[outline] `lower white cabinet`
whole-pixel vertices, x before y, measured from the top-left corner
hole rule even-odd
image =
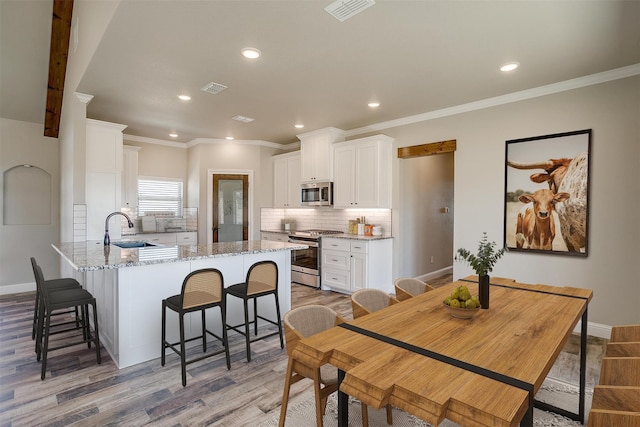
[[[150,243],[164,245],[174,245],[179,244],[188,245],[197,244],[198,241],[197,236],[197,232],[187,232],[165,233],[149,233],[139,234],[138,237]]]
[[[391,264],[392,250],[392,239],[367,240],[334,238],[322,238],[321,255],[321,285],[337,291],[351,293],[363,288],[377,288],[389,293],[393,292]]]
[[[264,240],[277,241],[284,242],[288,242],[288,234],[286,233],[270,232],[261,232],[261,239]]]

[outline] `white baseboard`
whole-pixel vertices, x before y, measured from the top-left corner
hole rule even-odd
[[[36,286],[35,282],[29,282],[31,283],[26,283],[11,285],[0,286],[0,295],[6,295],[19,293],[30,292],[35,292]]]
[[[610,339],[612,327],[608,325],[591,322],[587,322],[587,335],[606,339]],[[580,320],[574,329],[574,333],[580,333],[581,327],[581,322]]]
[[[416,277],[416,278],[425,282],[428,282],[429,280],[437,278],[447,274],[453,274],[453,268],[454,267],[451,266],[432,272],[419,276]]]

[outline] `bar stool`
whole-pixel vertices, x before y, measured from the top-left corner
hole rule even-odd
[[[181,358],[182,385],[186,387],[186,365],[193,363],[218,354],[225,353],[227,368],[230,369],[230,359],[226,327],[226,298],[222,273],[218,270],[213,268],[207,268],[194,271],[187,275],[183,282],[181,293],[168,298],[162,301],[162,338],[161,365],[165,366],[165,349],[170,348]],[[184,314],[200,310],[202,325],[202,335],[185,340]],[[180,342],[170,343],[166,340],[166,308],[178,313],[179,318]],[[206,328],[206,309],[220,306],[222,323],[222,338]],[[203,355],[186,360],[186,342],[202,339]],[[207,334],[221,341],[224,348],[216,351],[207,353]],[[179,343],[180,349],[175,348]]]
[[[81,289],[80,283],[76,280],[72,278],[62,278],[60,279],[44,280],[46,288],[52,291],[68,289]],[[32,339],[35,340],[38,320],[39,305],[42,298],[40,294],[39,288],[36,284],[36,294],[35,299],[32,332]],[[76,320],[59,323],[51,326],[58,326],[75,323],[77,328],[79,328],[79,312],[76,306],[73,310],[59,311],[51,315],[61,315],[74,313]],[[30,258],[35,279],[36,277],[36,268],[38,265],[34,257]]]
[[[245,282],[235,284],[226,289],[228,295],[232,295],[243,300],[244,310],[244,331],[240,328],[243,324],[233,325],[227,325],[227,329],[231,329],[245,336],[247,357],[247,361],[251,362],[251,356],[250,343],[272,336],[279,334],[281,347],[284,348],[283,330],[282,328],[278,294],[278,268],[276,263],[272,261],[260,261],[252,265],[248,271]],[[259,315],[257,307],[257,298],[274,294],[277,319],[277,322]],[[261,319],[278,327],[278,331],[266,334],[258,337],[258,319]],[[249,322],[248,305],[248,300],[253,300],[254,310],[254,319]],[[254,324],[256,338],[251,339],[249,328],[252,323]]]
[[[91,343],[95,344],[97,363],[101,365],[101,358],[98,327],[98,321],[96,305],[96,300],[91,293],[83,289],[76,288],[51,291],[47,287],[40,267],[36,265],[34,269],[36,274],[36,282],[41,298],[39,306],[38,323],[36,330],[36,345],[37,361],[42,360],[41,379],[45,379],[48,352],[85,343],[91,348]],[[69,342],[68,339],[61,340],[64,344],[49,349],[49,339],[51,334],[51,317],[56,310],[80,307],[81,315],[78,321],[82,331],[82,340]],[[95,335],[92,336],[88,319],[88,305],[93,306],[93,315]]]

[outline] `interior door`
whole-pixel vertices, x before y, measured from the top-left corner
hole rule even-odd
[[[213,174],[213,204],[212,208],[213,224],[213,242],[226,242],[248,240],[248,175],[237,175]]]

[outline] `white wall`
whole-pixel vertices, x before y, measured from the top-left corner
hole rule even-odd
[[[456,139],[454,205],[454,250],[461,247],[475,249],[483,231],[502,246],[503,240],[504,167],[506,140],[593,128],[591,159],[589,246],[589,256],[585,258],[562,255],[515,253],[507,253],[498,263],[492,275],[510,277],[526,283],[543,283],[592,289],[595,293],[589,309],[589,321],[606,325],[640,323],[640,281],[636,267],[639,260],[640,227],[638,223],[640,184],[640,76],[624,79],[500,106],[385,130],[385,134],[394,137],[400,146]],[[460,263],[454,263],[454,279],[473,273],[471,269]],[[399,191],[397,179],[393,191]]]
[[[58,258],[51,247],[51,243],[58,240],[60,218],[59,213],[60,201],[59,184],[60,177],[59,164],[59,148],[57,139],[43,136],[44,125],[5,119],[0,119],[0,187],[4,196],[4,172],[18,165],[30,164],[43,170],[51,176],[51,185],[50,192],[51,198],[49,210],[50,220],[49,224],[25,225],[5,225],[3,201],[4,197],[0,197],[0,294],[35,290],[35,282],[29,258],[33,256],[42,267],[46,279],[57,277],[58,271],[57,263]]]

